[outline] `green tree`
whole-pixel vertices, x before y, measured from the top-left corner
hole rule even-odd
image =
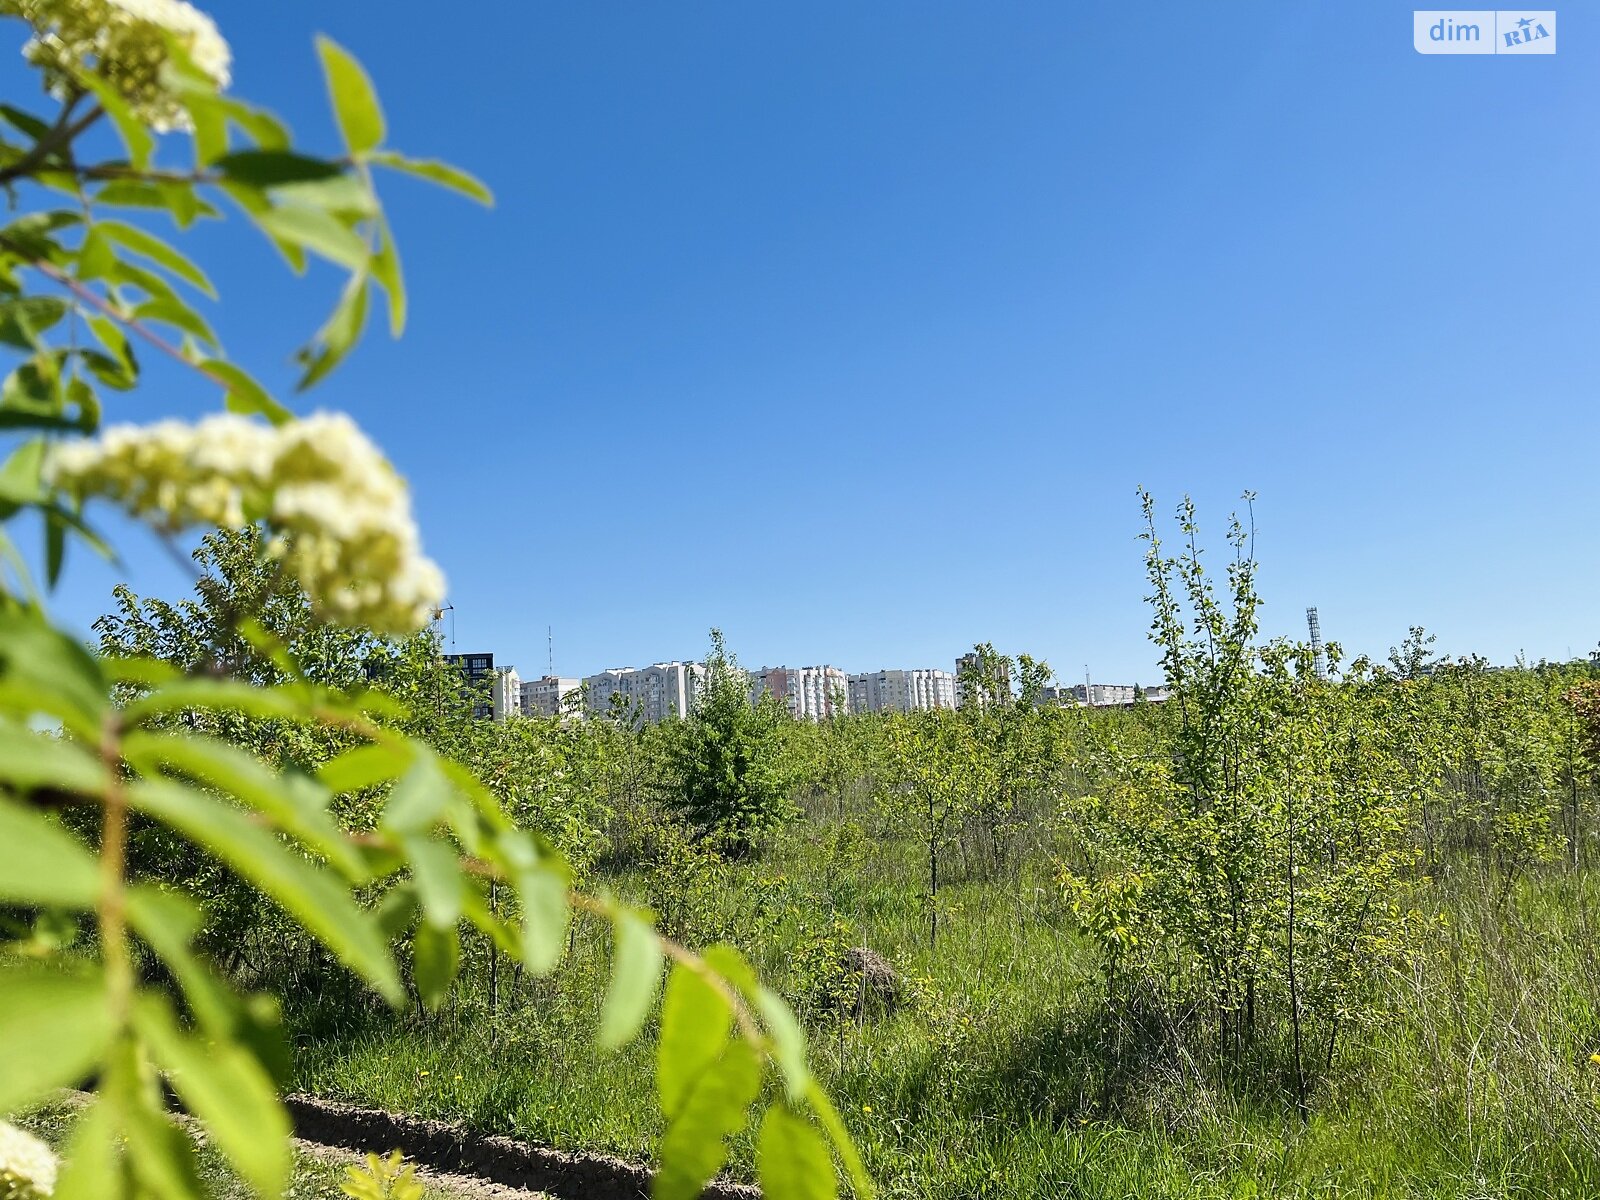
[[[937,945],[941,854],[958,832],[962,822],[992,787],[993,758],[985,754],[975,734],[973,722],[957,712],[932,710],[893,715],[887,722],[883,772],[877,801],[894,823],[913,833],[924,848],[927,864],[929,945]]]
[[[766,693],[751,699],[749,678],[725,646],[721,631],[713,629],[704,675],[689,716],[669,729],[667,758],[671,802],[693,827],[737,855],[755,851],[765,836],[798,815],[792,797],[797,780],[789,749],[791,718],[781,701]]]

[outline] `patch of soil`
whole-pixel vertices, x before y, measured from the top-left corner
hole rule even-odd
[[[571,1154],[503,1137],[476,1134],[444,1122],[339,1103],[297,1093],[284,1098],[298,1138],[307,1142],[361,1152],[397,1150],[441,1179],[445,1176],[462,1177],[463,1185],[498,1189],[461,1192],[468,1197],[526,1196],[527,1192],[546,1193],[558,1200],[649,1200],[651,1172],[643,1166],[605,1155]],[[708,1200],[760,1200],[758,1188],[716,1180],[701,1194]]]

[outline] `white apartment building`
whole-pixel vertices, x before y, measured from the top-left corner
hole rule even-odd
[[[949,672],[937,669],[912,669],[908,670],[881,670],[877,672],[856,674],[848,677],[848,693],[850,712],[908,711],[955,708],[957,699],[956,677]]]
[[[839,668],[824,665],[797,668],[777,667],[764,667],[757,671],[749,671],[752,702],[766,691],[785,702],[791,714],[798,718],[818,720],[849,712],[849,677]]]
[[[1093,707],[1127,707],[1135,704],[1140,690],[1148,703],[1161,703],[1167,699],[1169,688],[1165,685],[1156,685],[1142,689],[1137,685],[1120,685],[1085,683],[1058,690],[1056,694],[1062,701]]]
[[[672,717],[685,718],[694,705],[705,671],[704,664],[674,661],[653,664],[645,668],[613,668],[582,679],[585,709],[593,713],[610,713],[614,694],[622,696],[638,719],[646,723],[657,723]]]
[[[578,679],[548,675],[537,679],[523,682],[521,688],[522,714],[529,716],[555,717],[563,715],[567,697],[582,690],[582,681]]]
[[[504,721],[510,716],[522,714],[522,683],[516,670],[512,665],[494,669],[490,690],[493,720]]]

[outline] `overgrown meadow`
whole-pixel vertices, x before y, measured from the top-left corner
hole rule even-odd
[[[911,1196],[1588,1196],[1600,1189],[1600,973],[1595,943],[1600,673],[1592,662],[1494,669],[1479,660],[1440,660],[1417,629],[1382,663],[1334,661],[1323,679],[1305,646],[1260,643],[1247,530],[1235,529],[1235,564],[1215,588],[1190,552],[1168,557],[1149,513],[1153,630],[1175,690],[1166,704],[1091,711],[1042,703],[1047,668],[982,647],[963,711],[852,716],[817,725],[793,721],[769,701],[753,705],[719,641],[699,710],[689,721],[641,727],[623,711],[587,719],[483,721],[427,636],[400,645],[351,636],[335,646],[281,587],[267,603],[287,644],[329,677],[378,677],[411,707],[417,735],[479,768],[515,819],[557,841],[588,887],[650,907],[665,933],[695,947],[732,943],[794,1007],[809,1034],[813,1060],[885,1194]],[[566,1146],[653,1158],[663,1127],[647,1096],[656,1070],[648,1041],[610,1052],[594,1042],[610,951],[605,923],[578,918],[557,974],[530,979],[485,939],[465,941],[461,975],[439,1005],[394,1013],[211,863],[168,860],[152,841],[148,870],[189,884],[215,914],[216,954],[242,983],[286,998],[295,1087]],[[123,595],[121,612],[101,623],[108,648],[171,655],[184,666],[230,642],[216,615],[262,584],[240,539],[215,537],[199,602],[173,609]],[[242,720],[227,731],[269,758],[310,768],[333,749],[305,729]],[[751,1138],[735,1140],[731,1170],[752,1174]],[[373,819],[357,802],[340,815],[354,829]]]

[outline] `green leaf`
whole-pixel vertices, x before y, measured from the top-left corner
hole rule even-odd
[[[732,1034],[734,1015],[727,997],[702,971],[687,963],[676,963],[670,972],[663,1002],[657,1058],[657,1085],[661,1111],[670,1119],[677,1114],[696,1079],[718,1059]]]
[[[262,150],[286,150],[290,143],[289,132],[281,121],[268,112],[230,97],[219,95],[216,99],[217,105],[233,123],[255,140]]]
[[[10,124],[37,141],[49,135],[50,123],[45,120],[17,108],[9,104],[0,104],[0,115]]]
[[[204,708],[236,711],[260,719],[280,718],[306,720],[310,715],[303,700],[291,692],[275,688],[263,688],[241,680],[202,678],[176,679],[124,708],[124,723],[131,727],[144,723],[152,718],[187,709]]]
[[[727,1160],[726,1138],[743,1128],[748,1118],[748,1110],[759,1092],[761,1077],[760,1060],[748,1043],[737,1039],[727,1045],[722,1055],[694,1080],[685,1099],[660,1142],[661,1165],[653,1181],[652,1194],[655,1200],[694,1200]]]
[[[127,258],[118,257],[108,271],[108,279],[113,283],[136,289],[144,293],[146,299],[167,302],[177,306],[184,306],[184,300],[166,277]]]
[[[91,91],[114,124],[127,152],[130,165],[137,171],[143,171],[148,165],[156,145],[154,137],[112,84],[92,72],[80,71],[74,74],[74,82]]]
[[[133,252],[156,263],[189,282],[213,299],[217,294],[214,285],[200,268],[180,252],[158,237],[134,226],[116,220],[101,220],[93,227],[98,233],[126,247]]]
[[[21,442],[0,468],[0,498],[14,505],[29,505],[41,502],[46,494],[43,482],[43,466],[47,442],[41,437]]]
[[[43,514],[45,525],[46,563],[46,577],[48,586],[53,589],[58,583],[64,564],[66,537],[68,526],[58,511],[46,509]]]
[[[773,1056],[784,1078],[788,1099],[797,1104],[803,1097],[811,1077],[806,1064],[806,1042],[803,1030],[789,1006],[783,999],[766,987],[761,987],[757,990],[755,1003],[767,1032],[773,1043]]]
[[[332,314],[316,335],[317,350],[302,351],[299,357],[306,369],[296,384],[297,391],[303,391],[315,385],[342,361],[361,336],[367,320],[369,288],[368,276],[361,272],[350,277]]]
[[[98,226],[90,226],[77,252],[78,266],[76,276],[81,282],[105,277],[115,264],[116,255],[109,238],[99,231]]]
[[[180,893],[151,884],[138,884],[127,892],[127,909],[131,926],[172,972],[182,988],[190,1007],[203,1027],[215,1034],[233,1034],[238,1024],[239,1004],[190,952],[189,945],[202,926],[203,918],[198,906]]]
[[[308,777],[297,773],[277,774],[250,753],[228,743],[190,731],[173,735],[136,731],[124,738],[123,756],[145,774],[155,774],[162,766],[221,790],[269,818],[275,825],[321,855],[352,882],[366,882],[368,875],[365,860],[326,809],[332,795]]]
[[[23,364],[9,374],[0,386],[0,400],[7,410],[31,412],[42,415],[58,415],[63,409],[59,387],[60,379],[51,360],[42,354]],[[35,502],[30,496],[23,503]]]
[[[368,743],[343,752],[317,769],[316,775],[336,795],[352,793],[396,779],[410,767],[414,757],[406,744]]]
[[[60,321],[69,309],[66,302],[54,296],[19,296],[0,302],[0,342],[25,350],[37,348],[40,344],[40,336]]]
[[[844,1165],[857,1200],[872,1200],[875,1189],[844,1124],[824,1089],[814,1079],[807,1085],[806,1100],[827,1133],[835,1151]]]
[[[191,335],[214,351],[220,345],[216,334],[207,322],[189,306],[174,298],[168,297],[160,297],[141,302],[131,313],[134,319],[145,322],[155,321],[164,323]],[[127,387],[137,380],[130,380]]]
[[[180,228],[187,228],[198,217],[217,217],[219,213],[216,207],[196,195],[188,183],[158,183],[129,179],[119,179],[110,182],[93,194],[93,199],[98,205],[166,210]]]
[[[25,966],[0,968],[0,1047],[0,1112],[12,1111],[45,1094],[52,1088],[80,1083],[99,1060],[111,1036],[112,1026],[102,978],[97,972],[68,975]]]
[[[262,1196],[281,1195],[288,1180],[290,1122],[278,1100],[272,1079],[259,1063],[242,1047],[227,1041],[205,1042],[180,1030],[164,998],[145,993],[136,1005],[136,1028],[188,1110],[202,1121],[216,1144],[240,1175]]]
[[[734,990],[748,1001],[753,1003],[759,989],[759,983],[755,973],[743,956],[736,948],[725,943],[719,943],[705,949],[701,956],[709,967],[733,986]]]
[[[382,221],[379,232],[379,249],[372,259],[370,266],[373,278],[382,286],[387,296],[391,335],[398,338],[404,331],[407,312],[407,300],[402,270],[397,247],[387,221]]]
[[[424,1007],[431,1011],[437,1008],[448,992],[460,968],[460,949],[458,933],[455,927],[441,928],[424,921],[416,930],[413,939],[413,970],[415,982]]]
[[[173,827],[214,854],[280,904],[348,966],[394,1004],[404,997],[388,946],[370,915],[360,910],[332,875],[299,856],[232,806],[169,780],[142,780],[128,790],[133,806]]]
[[[359,158],[382,143],[385,133],[384,119],[375,91],[364,69],[356,59],[331,39],[318,36],[317,47],[321,58],[333,109],[345,143],[352,156]]]
[[[140,1068],[130,1046],[125,1062],[113,1063],[115,1077],[103,1086],[120,1092],[125,1119],[126,1148],[139,1196],[158,1196],[165,1200],[204,1200],[204,1188],[199,1178],[194,1144],[187,1132],[179,1128],[161,1106],[163,1099],[156,1089],[141,1085]]]
[[[126,334],[118,323],[109,317],[97,314],[91,314],[86,317],[86,322],[97,341],[118,364],[123,376],[136,381],[138,374],[138,363]]]
[[[55,792],[72,792],[79,795],[101,795],[106,789],[106,766],[81,744],[0,720],[0,778],[23,792],[40,787],[48,787]]]
[[[375,911],[380,928],[388,939],[397,940],[414,928],[420,909],[415,888],[409,880],[403,880],[384,893]]]
[[[329,178],[277,185],[270,190],[279,203],[299,205],[326,211],[345,220],[363,219],[377,215],[380,208],[369,179],[353,172],[346,172]]]
[[[419,749],[412,766],[400,778],[387,800],[379,825],[384,830],[402,834],[424,832],[438,824],[453,795],[452,786],[441,769],[436,755]]]
[[[611,977],[601,1013],[599,1039],[603,1047],[618,1048],[635,1037],[643,1025],[660,982],[664,954],[656,931],[634,911],[619,907],[613,918],[614,946]]]
[[[259,225],[259,218],[272,210],[272,203],[264,189],[231,180],[219,181],[219,186],[238,206],[243,212]],[[263,229],[278,250],[296,273],[304,273],[307,261],[305,252],[296,242],[274,235],[270,231]]]
[[[757,1140],[757,1168],[764,1200],[834,1200],[837,1195],[837,1178],[826,1142],[813,1125],[781,1104],[775,1104],[766,1111]]]
[[[469,879],[464,892],[464,916],[479,930],[489,936],[498,947],[514,959],[520,959],[522,950],[521,943],[506,921],[500,919],[495,908],[491,908],[488,892],[479,880]]]
[[[278,149],[261,149],[235,152],[216,159],[212,165],[228,180],[259,188],[271,188],[279,185],[329,179],[345,173],[345,168],[335,162]]]
[[[272,425],[281,426],[293,419],[293,413],[273,399],[270,394],[245,371],[228,361],[216,358],[202,358],[197,364],[208,376],[218,381],[227,389],[225,403],[229,411],[246,415],[263,415]]]
[[[77,1117],[63,1157],[64,1163],[51,1200],[122,1200],[126,1195],[119,1159],[121,1150],[123,1120],[118,1102],[102,1092],[85,1113]]]
[[[412,873],[426,922],[441,930],[454,927],[459,921],[463,912],[465,883],[455,847],[444,841],[414,835],[403,838],[403,848]]]
[[[96,859],[85,845],[56,822],[40,812],[0,798],[0,845],[6,849],[0,857],[0,901],[29,905],[54,906],[86,910],[95,907],[101,889]]]
[[[440,161],[411,159],[394,152],[380,152],[372,156],[372,162],[437,184],[466,195],[487,206],[492,206],[494,202],[492,193],[488,187],[470,173]]]
[[[35,619],[14,614],[0,616],[0,709],[8,708],[24,716],[39,713],[58,718],[84,741],[99,743],[101,717],[107,705],[107,683],[95,659],[74,639]]]
[[[181,677],[177,668],[171,663],[151,658],[111,655],[107,655],[100,660],[110,678],[118,682],[132,683],[142,686],[156,686]]]
[[[559,962],[566,947],[566,936],[570,915],[567,899],[569,881],[555,860],[547,858],[530,868],[518,872],[514,879],[522,911],[522,941],[524,965],[535,975],[548,974]]]
[[[283,205],[252,215],[257,225],[270,235],[287,243],[304,248],[352,271],[364,271],[369,254],[367,244],[349,225],[323,210],[299,205]]]

